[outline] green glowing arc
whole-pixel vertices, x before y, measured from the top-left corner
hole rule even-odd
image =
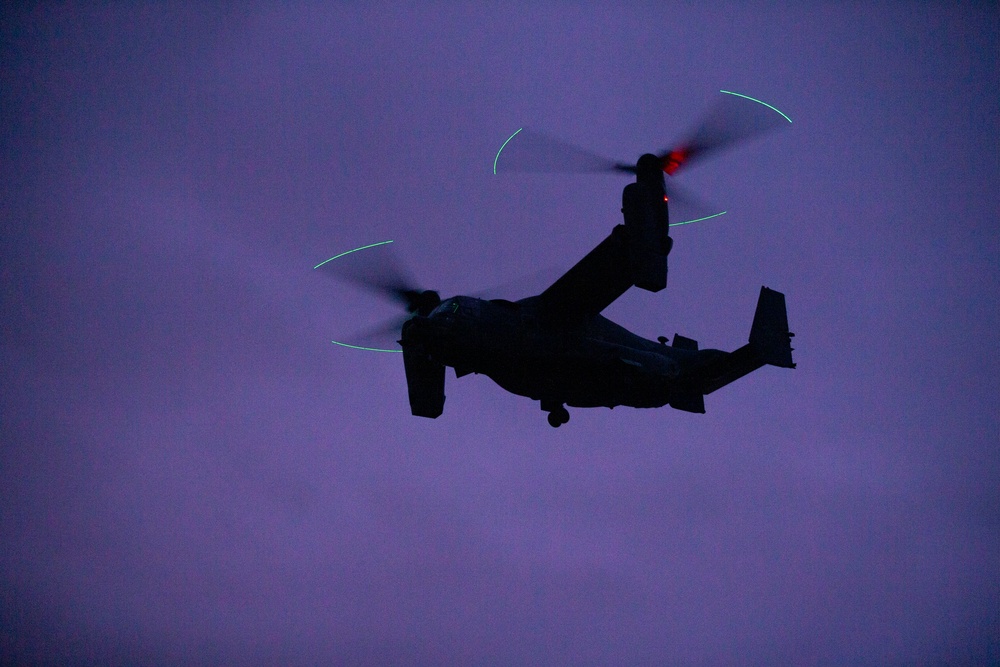
[[[723,211],[718,213],[700,218],[674,223],[669,223],[668,227],[672,227],[690,224],[707,220],[721,216],[727,213],[727,211]]]
[[[362,250],[374,247],[393,243],[392,239],[387,241],[377,242],[346,251],[336,255],[314,266],[315,270],[327,263],[334,260],[349,254]]]
[[[519,133],[524,129],[520,128],[512,134],[502,145],[498,151],[494,161],[493,170],[493,174],[496,175],[496,169],[498,161],[499,156],[505,146]]]
[[[316,265],[313,269],[317,269],[327,263],[344,256],[361,250],[393,243],[393,239],[366,245],[340,253]],[[367,351],[393,353],[401,353],[401,350],[376,348],[353,345],[337,341],[331,341],[333,344],[347,348]]]
[[[353,345],[337,341],[331,340],[333,344],[347,348],[360,350],[377,352],[396,353],[402,353],[402,350],[388,349],[375,348]]]
[[[775,107],[767,103],[755,98],[742,94],[725,90],[720,90],[721,93],[732,95],[753,101],[769,108],[778,113],[790,123],[793,121],[785,114]]]

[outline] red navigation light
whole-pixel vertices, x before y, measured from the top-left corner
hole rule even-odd
[[[688,151],[682,148],[671,151],[663,160],[663,171],[669,175],[671,175],[685,162],[689,155]]]

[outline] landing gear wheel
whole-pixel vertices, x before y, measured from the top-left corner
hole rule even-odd
[[[568,412],[565,408],[560,406],[560,407],[549,412],[547,419],[549,424],[553,427],[556,428],[563,424],[568,423],[570,416]]]

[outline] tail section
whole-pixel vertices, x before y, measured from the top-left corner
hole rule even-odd
[[[702,394],[708,394],[768,364],[785,368],[795,368],[790,341],[794,334],[789,332],[784,294],[762,286],[750,334],[748,344],[730,353],[706,350],[705,354],[711,354],[702,365],[693,371],[692,384],[698,387]]]
[[[762,286],[750,334],[749,343],[751,347],[764,363],[785,368],[795,368],[792,358],[790,340],[795,335],[789,332],[784,294]]]

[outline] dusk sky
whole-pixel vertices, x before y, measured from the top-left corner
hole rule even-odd
[[[789,3],[460,3],[36,4],[0,14],[0,663],[70,664],[459,665],[953,665],[1000,664],[1000,10],[995,2]],[[717,101],[723,88],[763,99],[790,116],[792,124],[693,166],[676,180],[726,216],[674,229],[669,287],[656,294],[631,289],[603,314],[646,338],[677,333],[729,351],[745,344],[762,284],[785,293],[798,369],[766,367],[706,397],[706,415],[661,409],[571,409],[571,422],[553,430],[536,402],[506,393],[484,376],[447,376],[445,413],[436,421],[410,416],[401,356],[333,346],[397,314],[394,305],[311,268],[336,253],[384,240],[421,283],[448,296],[498,288],[511,300],[537,294],[620,224],[622,176],[492,173],[497,149],[519,127],[529,127],[621,161],[670,147]]]

